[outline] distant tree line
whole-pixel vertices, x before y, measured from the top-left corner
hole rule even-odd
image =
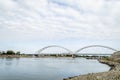
[[[20,51],[14,52],[13,50],[10,50],[6,51],[0,51],[0,55],[20,55],[21,54]]]

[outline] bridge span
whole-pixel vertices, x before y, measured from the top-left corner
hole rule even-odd
[[[41,55],[44,56],[50,55],[49,56],[51,55],[54,56],[52,55],[56,56],[54,55],[59,56],[68,56],[72,55],[70,56],[74,57],[79,54],[77,54],[77,53],[85,49],[94,47],[98,47],[105,48],[111,50],[115,52],[119,51],[115,49],[107,46],[99,45],[91,45],[83,47],[74,52],[73,52],[70,50],[64,47],[56,45],[49,45],[51,46],[47,46],[42,48],[35,53],[36,55],[37,53],[40,57]],[[61,53],[61,55],[57,53],[55,54],[45,54],[41,52],[49,48],[52,48],[53,47],[61,48],[67,51],[69,53]],[[90,55],[88,54],[80,54],[83,55]],[[92,54],[93,56],[98,54]],[[102,54],[101,53],[101,55],[102,55]],[[105,55],[105,54],[104,53],[104,55]],[[106,53],[106,55],[107,55],[107,54]]]
[[[77,53],[85,49],[93,47],[100,47],[104,48],[117,52],[117,50],[113,48],[107,46],[99,45],[91,45],[83,47],[79,49],[74,53]]]

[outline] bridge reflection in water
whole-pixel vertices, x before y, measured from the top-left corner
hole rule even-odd
[[[82,50],[93,47],[99,47],[108,49],[113,51],[116,52],[117,50],[113,48],[107,46],[99,45],[92,45],[83,47],[74,52],[73,52],[70,50],[64,47],[56,45],[52,45],[44,47],[43,48],[37,51],[34,55],[40,57],[47,57],[45,56],[49,57],[53,56],[52,57],[54,56],[55,57],[74,57],[72,58],[79,57],[85,57],[98,58],[109,56],[112,54],[96,54],[84,53],[84,54],[79,52],[83,51]],[[66,53],[60,53],[62,54],[55,53],[51,54],[53,53],[43,53],[43,51],[49,48],[54,48],[55,47],[60,48],[65,50],[68,52]],[[79,54],[78,55],[78,53],[79,53]]]

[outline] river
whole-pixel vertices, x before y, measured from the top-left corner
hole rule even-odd
[[[99,63],[97,60],[89,60],[82,58],[73,58],[75,59],[71,58],[0,58],[0,80],[63,80],[63,78],[67,78],[68,77],[80,75],[90,73],[100,72],[107,71],[111,68],[110,67],[104,64]]]

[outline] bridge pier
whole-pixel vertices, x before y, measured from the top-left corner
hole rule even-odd
[[[68,55],[64,54],[64,58],[65,57]]]
[[[61,54],[61,57],[66,57],[66,54]]]
[[[72,54],[72,58],[75,58],[76,57],[75,54]]]
[[[38,57],[44,57],[46,55],[44,54],[39,54]]]
[[[56,57],[59,57],[59,54],[56,54]]]

